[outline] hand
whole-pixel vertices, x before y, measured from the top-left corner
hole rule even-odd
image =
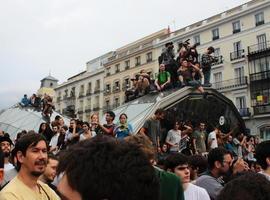
[[[248,165],[242,158],[238,158],[238,159],[233,166],[233,174],[242,173],[240,172],[248,171],[249,169]]]

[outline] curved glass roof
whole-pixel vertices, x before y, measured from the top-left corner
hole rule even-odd
[[[118,122],[119,116],[122,112],[128,115],[128,122],[132,124],[135,132],[137,132],[147,118],[149,118],[159,108],[167,110],[167,120],[166,124],[170,124],[173,120],[186,121],[192,121],[195,125],[200,120],[205,122],[211,126],[211,128],[219,124],[220,117],[225,120],[225,124],[222,126],[224,131],[229,130],[239,125],[241,130],[245,132],[245,124],[238,111],[232,102],[232,101],[214,89],[209,88],[205,88],[207,95],[203,95],[194,91],[191,87],[183,87],[185,88],[169,90],[162,93],[154,93],[146,95],[125,104],[113,110],[116,113],[115,122]],[[101,119],[104,123],[105,118]]]
[[[16,105],[6,110],[0,114],[0,129],[10,134],[10,135],[13,140],[15,138],[17,133],[23,130],[27,130],[27,131],[31,130],[38,131],[39,127],[42,122],[46,122],[45,120],[42,116],[40,111],[36,111],[33,107],[28,107],[24,108],[19,105]],[[53,112],[51,119],[52,120],[54,119],[56,115],[60,115],[61,116],[58,112]],[[70,123],[69,122],[69,119],[65,117],[62,116],[66,124]]]

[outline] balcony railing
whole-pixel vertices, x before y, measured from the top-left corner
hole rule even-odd
[[[216,59],[216,61],[212,63],[212,66],[219,65],[219,64],[223,64],[223,56],[217,56]]]
[[[86,92],[86,96],[90,96],[92,94],[91,90],[87,90]]]
[[[270,70],[267,71],[259,72],[258,73],[250,74],[250,80],[251,82],[255,81],[264,80],[270,79]]]
[[[81,107],[79,108],[78,109],[78,114],[82,114],[83,112],[83,108]]]
[[[249,117],[251,114],[249,110],[249,108],[242,108],[238,109],[239,112],[241,117]]]
[[[232,61],[243,58],[245,57],[245,53],[243,48],[242,50],[235,51],[230,53],[230,60]]]
[[[233,35],[234,34],[241,32],[241,29],[237,28],[239,29],[234,29],[233,31]]]
[[[100,88],[95,88],[94,93],[95,94],[99,93],[100,92]]]
[[[213,36],[212,39],[213,41],[219,39],[219,36]]]
[[[263,20],[256,22],[256,26],[259,26],[264,24],[264,20]]]
[[[85,109],[86,114],[87,113],[91,112],[91,106],[86,106]]]
[[[99,104],[95,104],[93,107],[93,111],[98,111],[100,109]]]
[[[243,77],[232,79],[227,80],[219,82],[216,82],[212,84],[213,88],[217,90],[229,89],[236,88],[242,86],[244,86],[248,84],[248,81],[246,76]]]
[[[122,90],[125,91],[130,87],[130,84],[129,83],[125,83],[125,81],[122,85]]]
[[[80,92],[79,94],[79,98],[81,98],[85,96],[83,92]]]
[[[129,64],[128,66],[125,66],[125,70],[131,69],[130,68]]]
[[[120,86],[113,86],[113,92],[115,93],[120,92]]]
[[[254,115],[269,114],[270,114],[270,104],[267,104],[263,105],[258,105],[253,107],[254,111]]]
[[[270,41],[266,41],[266,42],[256,44],[248,47],[248,54],[255,54],[263,52],[268,51],[270,50]]]
[[[109,88],[110,89],[105,89],[104,91],[104,95],[110,95],[111,93],[111,89]]]

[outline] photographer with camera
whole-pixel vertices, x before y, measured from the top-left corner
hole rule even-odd
[[[133,129],[132,125],[127,122],[127,115],[124,113],[122,113],[119,117],[119,124],[117,124],[116,128],[114,130],[114,134],[116,137],[116,138],[120,139],[124,139],[124,138],[133,134]]]
[[[208,46],[206,53],[203,54],[201,59],[202,69],[204,76],[204,86],[211,87],[210,81],[211,69],[212,64],[217,61],[217,59],[216,57],[211,54],[213,54],[215,50],[214,51],[214,47],[210,46],[209,48]]]

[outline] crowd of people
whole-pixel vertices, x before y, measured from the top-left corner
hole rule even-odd
[[[25,93],[19,104],[23,107],[27,107],[31,106],[32,107],[36,110],[38,111],[42,111],[42,115],[46,118],[50,119],[51,115],[52,115],[53,111],[55,108],[53,103],[53,99],[50,95],[46,94],[45,93],[43,98],[40,97],[42,96],[36,96],[38,95],[34,94],[29,98],[28,97]]]
[[[104,199],[117,200],[121,199],[148,200],[179,200],[183,199],[190,200],[232,200],[237,199],[263,200],[270,199],[270,141],[260,142],[255,136],[246,136],[235,128],[227,133],[222,133],[219,126],[214,127],[208,134],[206,122],[201,122],[197,125],[187,122],[174,121],[172,127],[164,127],[163,121],[166,116],[166,112],[159,108],[152,117],[146,120],[140,130],[135,134],[132,126],[128,121],[128,116],[124,113],[120,114],[118,119],[115,119],[115,113],[109,110],[105,115],[106,124],[101,124],[98,114],[92,114],[89,120],[84,122],[72,118],[69,125],[65,124],[61,116],[56,116],[52,123],[41,123],[38,133],[32,130],[19,132],[14,142],[10,139],[9,134],[0,130],[0,181],[1,185],[0,200],[58,199],[77,200],[91,199],[96,200]]]
[[[189,40],[179,44],[178,55],[176,58],[174,51],[174,46],[172,42],[165,43],[165,47],[158,59],[159,63],[159,71],[157,75],[154,80],[151,79],[149,74],[143,69],[133,78],[131,78],[132,84],[132,88],[126,91],[126,102],[154,91],[161,92],[168,89],[187,86],[191,86],[199,92],[204,93],[203,87],[211,87],[210,78],[211,72],[211,68],[213,63],[217,62],[218,58],[213,55],[215,49],[211,46],[207,48],[206,52],[202,55],[199,61],[199,55],[196,49],[196,45],[190,45]]]

